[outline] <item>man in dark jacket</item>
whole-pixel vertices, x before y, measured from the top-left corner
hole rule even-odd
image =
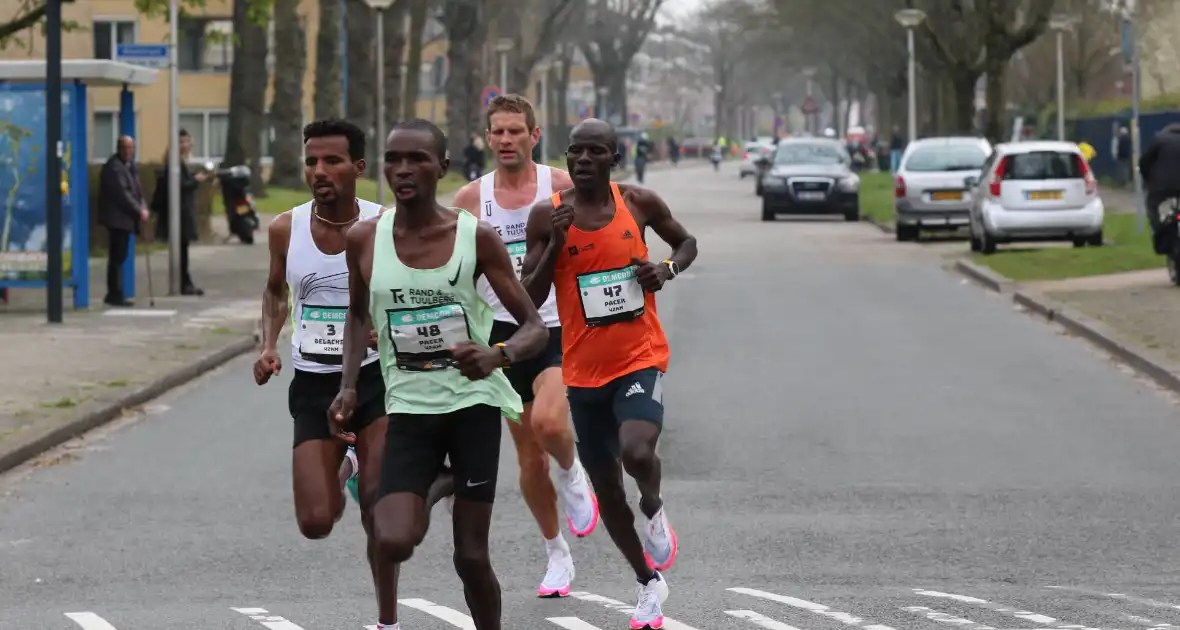
[[[139,230],[141,223],[148,220],[149,212],[140,183],[138,170],[134,161],[135,141],[126,135],[118,139],[116,152],[101,168],[98,201],[98,220],[107,230],[109,236],[107,274],[107,292],[103,302],[112,306],[133,306],[123,293],[122,278],[122,267],[128,255],[131,235]]]
[[[1180,196],[1180,123],[1175,123],[1167,126],[1156,135],[1140,159],[1139,166],[1146,188],[1146,209],[1147,217],[1154,231],[1158,230],[1161,222],[1159,207],[1170,198]]]
[[[189,258],[189,247],[191,243],[197,241],[199,236],[196,218],[196,196],[199,185],[207,179],[208,174],[203,172],[193,174],[189,169],[187,163],[191,155],[192,139],[188,131],[182,128],[179,134],[180,174],[180,199],[181,237],[179,245],[179,257],[181,280],[181,294],[187,296],[204,296],[204,291],[195,285],[190,273]],[[164,242],[169,241],[168,178],[169,163],[166,158],[164,165],[157,173],[157,183],[152,202],[152,210],[157,213],[157,238]]]

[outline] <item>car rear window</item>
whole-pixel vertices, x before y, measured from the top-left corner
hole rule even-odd
[[[989,155],[977,145],[945,145],[923,147],[914,150],[903,166],[904,170],[914,172],[934,172],[979,170]]]
[[[1011,155],[1003,174],[1003,180],[1080,179],[1084,177],[1077,155],[1071,152],[1037,151],[1038,152],[1020,153]]]

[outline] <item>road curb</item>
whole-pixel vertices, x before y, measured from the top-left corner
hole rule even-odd
[[[999,293],[1010,293],[1014,285],[1013,281],[987,268],[967,260],[959,259],[954,262],[954,269],[964,276],[990,290]]]
[[[877,228],[881,231],[888,234],[894,234],[894,229],[893,225],[877,221],[877,220],[870,216],[866,215],[862,215],[863,220]]]
[[[194,363],[167,374],[158,380],[138,390],[129,393],[113,403],[92,412],[76,417],[45,433],[23,441],[16,438],[12,447],[0,446],[0,474],[5,472],[81,434],[103,425],[121,416],[125,409],[141,405],[222,365],[256,347],[257,343],[256,337],[251,334],[202,357]]]

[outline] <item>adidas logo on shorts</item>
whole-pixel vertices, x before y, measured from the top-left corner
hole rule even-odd
[[[629,397],[636,394],[642,394],[646,392],[638,382],[633,383],[626,393],[624,397]]]

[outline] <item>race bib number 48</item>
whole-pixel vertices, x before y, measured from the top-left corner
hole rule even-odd
[[[305,305],[301,309],[299,332],[299,351],[305,358],[322,362],[321,358],[332,357],[337,363],[343,354],[343,336],[348,307]]]
[[[451,349],[459,342],[470,338],[465,312],[460,304],[452,303],[411,309],[387,311],[390,335],[394,348],[396,362],[399,369],[417,371],[444,369],[454,364]]]
[[[630,321],[644,314],[645,308],[644,292],[637,280],[636,273],[637,267],[633,265],[624,268],[581,274],[577,279],[585,319],[588,327],[601,326],[619,322]]]
[[[527,251],[527,245],[526,241],[519,241],[511,243],[507,243],[506,246],[518,280],[520,280],[522,275],[523,264]]]

